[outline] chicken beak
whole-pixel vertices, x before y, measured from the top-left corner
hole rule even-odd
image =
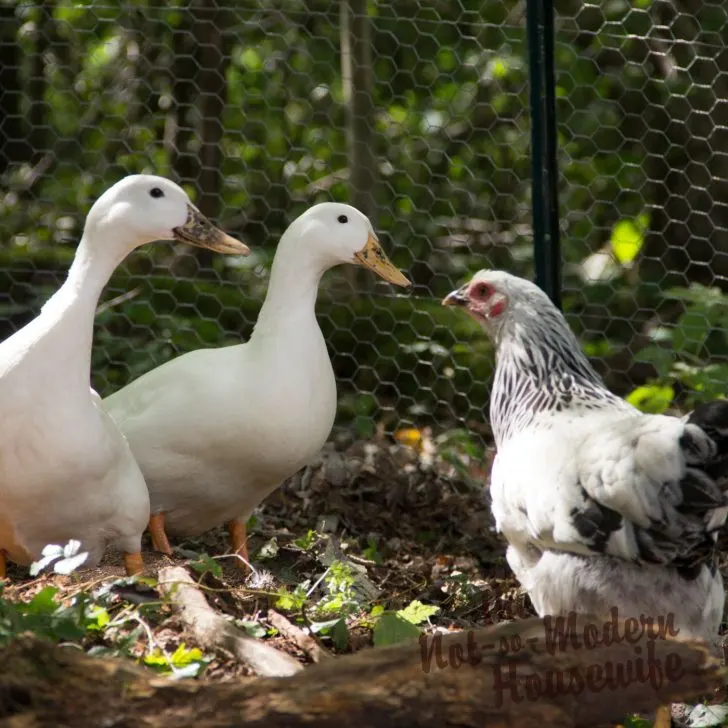
[[[371,270],[385,280],[395,285],[403,287],[411,287],[412,283],[401,271],[394,266],[385,253],[375,235],[370,232],[366,245],[354,255],[354,262],[355,262]]]
[[[216,227],[193,205],[188,204],[188,214],[186,222],[181,226],[173,229],[174,239],[181,242],[208,249],[223,254],[240,255],[247,256],[250,252],[248,246],[232,237]]]
[[[468,291],[468,286],[466,285],[458,289],[451,292],[442,300],[441,305],[446,306],[467,306],[469,302]]]

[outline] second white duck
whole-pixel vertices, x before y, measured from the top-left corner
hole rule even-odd
[[[333,427],[337,402],[336,383],[326,344],[314,313],[320,277],[331,267],[346,263],[364,265],[394,285],[409,286],[410,282],[386,257],[367,217],[353,207],[339,203],[324,203],[314,206],[294,221],[281,238],[274,258],[268,292],[250,341],[241,345],[193,351],[152,370],[105,400],[106,407],[127,437],[148,484],[152,509],[151,530],[155,549],[171,553],[166,533],[191,537],[227,522],[234,550],[248,561],[245,524],[254,508],[285,479],[307,464],[321,450]]]

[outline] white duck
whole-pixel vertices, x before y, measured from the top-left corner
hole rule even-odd
[[[331,267],[345,263],[361,264],[395,285],[410,286],[410,282],[386,257],[366,216],[348,204],[322,203],[309,209],[292,223],[280,240],[272,267],[269,288],[251,339],[243,344],[191,352],[152,370],[105,400],[106,407],[127,437],[148,484],[153,514],[150,524],[155,549],[171,554],[166,534],[193,536],[227,522],[234,550],[248,561],[245,524],[254,508],[285,479],[307,464],[324,445],[334,423],[337,399],[336,384],[327,348],[315,315],[315,305],[320,278]]]
[[[128,176],[105,192],[92,207],[66,281],[30,323],[0,344],[0,415],[3,421],[0,446],[0,571],[4,577],[7,556],[22,565],[40,557],[44,545],[78,539],[89,554],[86,565],[95,565],[103,554],[106,542],[113,542],[123,551],[127,574],[142,570],[141,537],[149,519],[149,498],[145,483],[126,441],[104,409],[99,396],[90,388],[90,364],[95,310],[101,292],[117,265],[136,247],[160,239],[173,239],[225,253],[248,254],[248,248],[216,228],[193,207],[183,189],[168,180],[148,175]]]

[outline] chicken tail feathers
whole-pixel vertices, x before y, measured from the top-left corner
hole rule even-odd
[[[700,468],[712,478],[717,481],[722,489],[728,488],[728,400],[716,400],[711,402],[698,405],[690,414],[687,419],[687,424],[699,427],[714,443],[715,449],[709,458],[700,463]]]

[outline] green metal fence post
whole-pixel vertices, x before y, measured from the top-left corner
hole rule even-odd
[[[553,0],[526,0],[529,63],[532,146],[532,206],[533,236],[536,282],[558,307],[561,303],[561,262],[559,226],[557,137],[555,97],[554,50],[554,13]]]

